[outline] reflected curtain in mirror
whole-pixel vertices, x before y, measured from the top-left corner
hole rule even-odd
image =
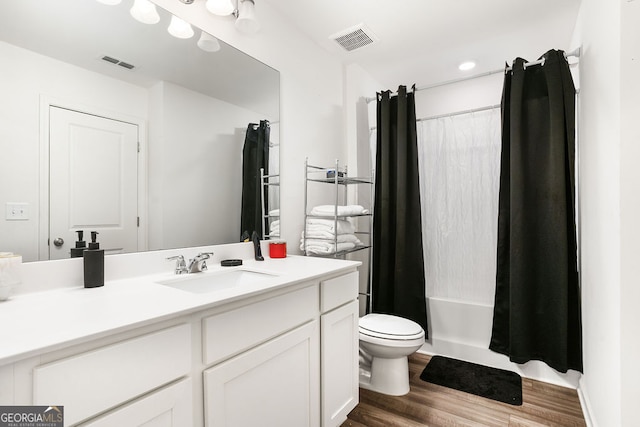
[[[250,123],[247,128],[243,151],[243,156],[241,225],[240,236],[246,231],[250,236],[253,231],[257,232],[261,239],[264,238],[264,231],[269,226],[264,217],[262,203],[264,199],[264,212],[269,212],[267,187],[262,185],[261,168],[265,175],[269,174],[269,151],[270,125],[267,120],[261,120],[259,124]]]
[[[561,51],[552,50],[544,54],[544,65],[524,67],[524,59],[514,60],[513,71],[505,74],[502,105],[502,144],[499,203],[496,287],[491,350],[508,355],[511,361],[522,364],[530,360],[540,360],[562,373],[571,368],[582,372],[582,357],[580,295],[577,266],[574,165],[575,157],[575,90],[568,64]]]
[[[391,314],[401,316],[417,322],[428,334],[427,325],[423,253],[416,125],[415,101],[414,92],[407,93],[406,87],[400,85],[397,96],[390,97],[389,90],[378,94],[374,217],[373,222],[372,307],[374,312]]]

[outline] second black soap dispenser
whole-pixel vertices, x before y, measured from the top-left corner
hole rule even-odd
[[[86,243],[83,239],[83,231],[81,230],[77,230],[78,238],[78,239],[75,243],[75,248],[71,248],[70,250],[71,258],[73,258],[82,257],[83,255],[84,250],[86,250]]]
[[[97,241],[97,236],[98,232],[92,230],[91,235],[91,241],[88,247],[83,253],[84,259],[84,288],[90,288],[99,287],[104,285],[104,250],[100,248],[99,244]]]

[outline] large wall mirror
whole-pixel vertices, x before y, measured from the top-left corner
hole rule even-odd
[[[99,239],[108,253],[118,253],[239,242],[243,185],[243,149],[248,125],[269,122],[268,175],[279,175],[279,72],[219,40],[220,49],[212,53],[197,46],[202,31],[194,27],[194,37],[179,40],[166,32],[172,15],[158,7],[160,22],[153,25],[140,23],[131,16],[132,0],[111,7],[93,0],[20,0],[0,3],[0,215],[0,250],[22,254],[24,262],[68,257],[79,229],[84,231],[86,241],[90,230],[99,229]],[[264,186],[271,189],[260,206],[275,216],[279,205],[278,186]],[[131,243],[110,242],[116,233],[128,233]]]

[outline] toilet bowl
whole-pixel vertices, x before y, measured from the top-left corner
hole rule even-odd
[[[411,320],[396,316],[376,313],[363,316],[359,320],[360,368],[360,387],[388,395],[399,396],[409,393],[409,381],[408,356],[419,350],[425,341],[425,334],[421,326]]]

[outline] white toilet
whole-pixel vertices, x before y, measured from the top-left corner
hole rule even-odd
[[[359,318],[360,367],[360,376],[359,383],[360,387],[389,395],[399,396],[409,393],[408,356],[421,348],[425,341],[425,333],[420,325],[408,319],[391,315],[372,313]]]

